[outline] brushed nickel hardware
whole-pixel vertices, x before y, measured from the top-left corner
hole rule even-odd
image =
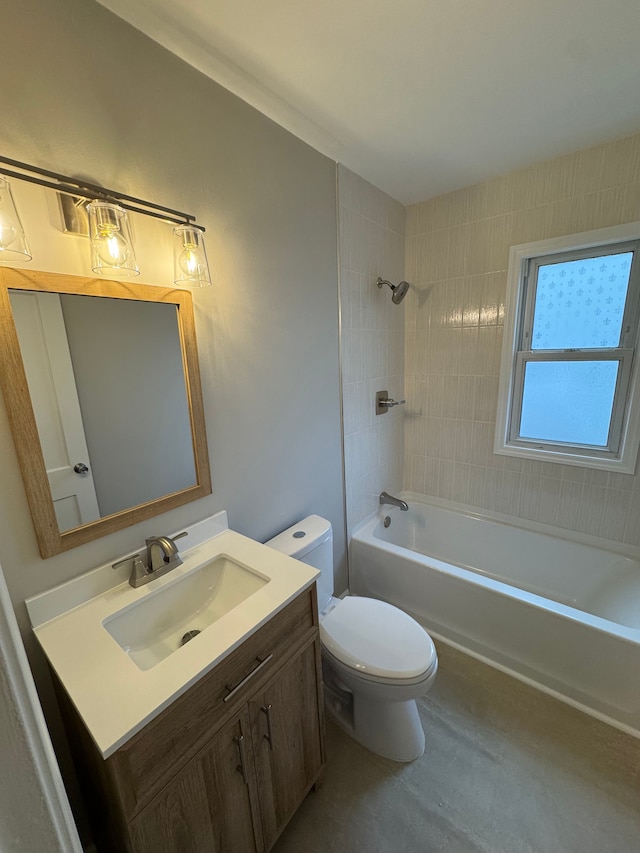
[[[384,490],[379,497],[379,501],[380,505],[389,504],[393,506],[399,507],[401,511],[408,511],[409,508],[407,503],[400,499],[394,497],[390,495]]]
[[[234,736],[234,741],[238,747],[240,763],[237,768],[238,772],[240,772],[246,785],[248,785],[248,781],[246,771],[245,741],[244,735]]]
[[[154,536],[150,537],[145,540],[147,558],[146,562],[151,572],[157,572],[162,569],[171,564],[171,569],[182,563],[178,555],[178,550],[175,544],[176,540],[188,535],[187,531],[182,532],[173,537],[163,536]]]
[[[184,634],[181,639],[181,645],[184,645],[191,640],[200,633],[201,633],[201,629],[191,629]]]
[[[269,704],[261,706],[261,711],[265,714],[267,722],[267,732],[263,737],[268,741],[270,750],[273,750],[273,741],[271,721],[271,713],[272,705],[270,702]]]
[[[408,282],[402,281],[397,285],[392,284],[390,281],[378,277],[376,284],[380,290],[385,284],[392,290],[392,302],[395,304],[400,304],[408,291],[410,286]]]
[[[85,200],[95,199],[114,200],[122,207],[130,211],[142,214],[178,224],[196,223],[196,217],[190,214],[140,199],[91,183],[5,157],[0,157],[0,174],[12,178],[46,187]],[[16,173],[13,168],[23,170]],[[205,227],[196,226],[203,231]]]
[[[152,578],[147,567],[143,561],[140,553],[138,553],[112,564],[113,570],[117,569],[121,566],[127,564],[130,570],[129,582],[132,587],[136,588],[146,582]]]
[[[274,654],[269,654],[268,656],[262,659],[256,656],[257,665],[233,688],[229,685],[225,685],[225,688],[230,692],[223,698],[223,702],[228,702],[234,697],[236,693],[244,687],[248,681],[252,679],[262,668],[272,660]]]
[[[78,473],[79,474],[85,474],[89,472],[89,470],[88,466],[84,463],[78,463],[74,465],[74,472]]]
[[[11,196],[10,185],[6,178],[16,179],[55,190],[59,197],[70,196],[72,200],[59,203],[65,230],[90,237],[92,250],[92,268],[94,272],[119,277],[139,274],[128,218],[127,211],[139,213],[174,224],[174,282],[194,286],[210,285],[211,281],[203,238],[205,228],[197,223],[193,215],[39,167],[5,157],[0,157],[0,173],[3,187],[8,187],[2,197],[8,197],[11,205],[9,213],[13,222],[17,222],[21,238],[19,247],[14,239],[14,253],[21,256],[18,260],[29,261],[32,257],[27,245],[25,235]],[[79,207],[86,207],[86,215],[78,215]]]
[[[182,564],[174,541],[189,534],[186,530],[172,537],[167,536],[149,537],[146,541],[146,563],[140,553],[129,556],[113,564],[111,568],[116,569],[123,565],[128,564],[131,570],[129,582],[132,587],[137,588],[165,574]]]
[[[397,401],[388,397],[388,391],[384,390],[376,392],[375,403],[376,411],[376,415],[385,414],[388,410],[388,409],[398,405],[402,405],[406,403],[405,399]]]

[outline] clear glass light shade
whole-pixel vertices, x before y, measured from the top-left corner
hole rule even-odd
[[[189,225],[182,225],[174,228],[174,283],[178,285],[197,287],[211,286],[211,282],[203,236],[202,232],[196,227]]]
[[[112,277],[128,277],[140,274],[135,254],[127,212],[117,204],[100,201],[92,201],[87,206],[89,217],[89,232],[91,240],[91,265],[94,273]]]
[[[30,261],[32,257],[28,247],[25,235],[13,198],[9,182],[0,176],[0,262],[13,263],[20,263]]]

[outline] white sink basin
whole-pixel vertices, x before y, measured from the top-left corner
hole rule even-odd
[[[201,632],[247,599],[269,582],[268,578],[223,554],[175,582],[156,591],[103,621],[102,625],[141,670],[148,670],[178,650],[192,637],[188,632]]]

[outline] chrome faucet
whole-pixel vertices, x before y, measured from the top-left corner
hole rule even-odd
[[[129,582],[132,587],[136,588],[149,582],[154,579],[163,575],[182,564],[175,541],[189,534],[185,531],[172,537],[166,536],[153,536],[146,539],[146,563],[139,552],[115,563],[112,567],[116,569],[125,564],[129,564],[131,569]]]
[[[394,497],[390,495],[384,490],[379,497],[379,502],[381,505],[385,504],[389,504],[400,508],[401,511],[408,511],[409,508],[407,503],[400,499]]]

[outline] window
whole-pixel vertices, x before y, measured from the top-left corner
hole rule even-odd
[[[629,472],[634,471],[640,435],[639,424],[640,394],[635,391],[637,370],[635,362],[640,304],[640,223],[514,248],[511,252],[495,451],[499,453]]]

